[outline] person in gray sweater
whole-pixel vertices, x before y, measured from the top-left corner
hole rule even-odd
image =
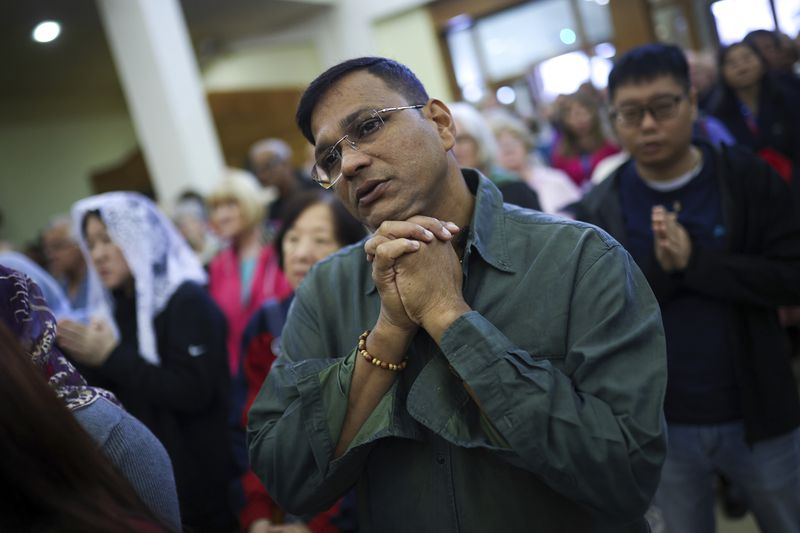
[[[122,409],[113,394],[105,390],[88,386],[82,377],[61,353],[55,344],[56,332],[56,321],[39,287],[25,274],[0,265],[0,322],[7,326],[57,395],[66,405],[78,422],[131,485],[142,501],[161,522],[163,526],[173,531],[181,531],[181,521],[172,465],[165,449],[158,439],[137,419]]]

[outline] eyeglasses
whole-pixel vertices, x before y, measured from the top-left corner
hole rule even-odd
[[[645,115],[645,113],[649,113],[655,121],[663,121],[674,117],[677,113],[680,101],[685,98],[685,95],[669,95],[656,98],[646,105],[625,105],[611,112],[610,116],[612,120],[623,126],[632,127],[639,127]]]
[[[359,147],[368,145],[380,137],[380,133],[385,124],[381,115],[402,110],[423,108],[425,104],[409,105],[410,106],[392,107],[367,111],[362,115],[353,120],[347,129],[347,133],[329,148],[326,148],[318,158],[311,172],[311,178],[325,189],[331,189],[342,176],[341,165],[343,156],[342,151],[342,143],[346,142],[352,149],[358,151]]]

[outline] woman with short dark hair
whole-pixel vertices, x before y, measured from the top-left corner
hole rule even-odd
[[[342,204],[331,194],[320,189],[301,193],[293,197],[283,212],[283,225],[276,237],[275,246],[280,265],[293,289],[297,288],[314,265],[344,246],[358,242],[367,234],[365,228],[351,216]],[[243,335],[242,346],[244,373],[247,383],[247,398],[241,424],[246,425],[248,411],[280,351],[280,337],[293,297],[292,293],[284,300],[269,300],[253,315]],[[252,471],[248,471],[243,478],[246,501],[240,520],[243,528],[255,531],[268,525],[283,522],[296,522],[299,529],[303,522],[297,517],[288,517],[274,504],[261,483]],[[315,517],[302,526],[315,533],[338,531],[331,523],[332,518],[341,513],[338,503],[332,509]]]

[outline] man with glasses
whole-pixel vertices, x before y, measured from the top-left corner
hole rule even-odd
[[[612,122],[622,146],[631,153],[631,160],[586,196],[576,210],[577,217],[604,228],[626,247],[644,272],[660,303],[667,342],[669,376],[665,407],[670,445],[656,498],[670,532],[714,531],[713,472],[721,472],[746,493],[748,502],[763,532],[796,532],[800,530],[800,406],[786,339],[778,320],[777,306],[800,303],[800,225],[788,186],[765,164],[744,150],[692,140],[692,125],[697,113],[695,92],[690,90],[687,64],[683,53],[674,46],[655,44],[634,49],[618,60],[608,79]]]
[[[273,187],[278,196],[268,204],[265,222],[265,237],[270,241],[280,228],[283,209],[292,196],[300,191],[311,189],[315,185],[300,173],[296,172],[292,165],[292,151],[287,142],[277,138],[266,138],[258,141],[251,146],[248,152],[248,166],[263,187]]]
[[[315,266],[298,289],[282,338],[282,351],[249,414],[250,462],[276,503],[294,514],[312,514],[328,507],[352,486],[357,485],[360,528],[366,531],[647,532],[644,514],[654,493],[665,448],[661,399],[665,389],[665,348],[657,303],[633,260],[618,244],[596,228],[505,204],[495,185],[474,170],[461,170],[452,152],[457,131],[447,105],[429,97],[418,79],[404,66],[384,58],[359,58],[334,66],[310,84],[300,102],[296,120],[307,139],[316,146],[315,181],[336,194],[350,212],[374,232],[362,246],[349,247]]]

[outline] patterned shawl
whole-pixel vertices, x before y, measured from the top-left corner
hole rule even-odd
[[[48,306],[38,286],[25,274],[0,265],[0,319],[19,341],[25,353],[29,355],[33,363],[42,373],[59,398],[63,400],[70,410],[76,410],[92,403],[103,396],[118,405],[116,398],[108,391],[88,386],[83,378],[56,346],[56,320]]]

